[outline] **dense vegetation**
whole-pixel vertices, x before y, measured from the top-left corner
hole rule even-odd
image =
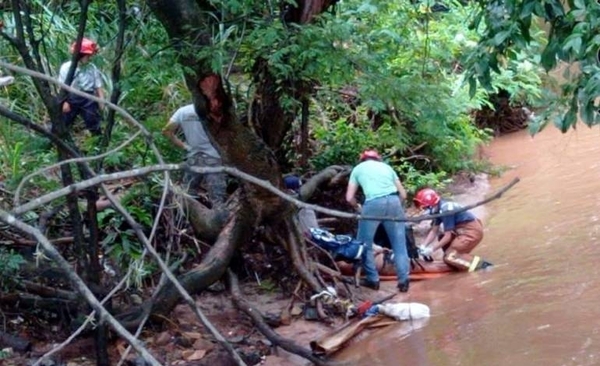
[[[2,292],[26,288],[23,279],[38,278],[34,265],[53,267],[46,256],[59,263],[59,252],[53,253],[43,238],[74,244],[61,247],[60,254],[76,263],[75,270],[97,297],[104,297],[119,280],[126,288],[145,288],[174,262],[183,268],[201,262],[195,270],[179,276],[182,288],[162,288],[122,322],[132,328],[143,325],[144,312],[163,314],[224,276],[233,256],[250,253],[246,238],[278,248],[269,252],[286,254],[308,291],[318,291],[323,285],[306,257],[302,237],[294,225],[290,203],[272,194],[269,187],[281,187],[281,175],[292,172],[310,179],[300,197],[309,201],[317,189],[327,185],[342,174],[364,148],[377,148],[397,170],[409,191],[425,185],[440,186],[454,173],[488,168],[474,156],[477,148],[503,129],[496,119],[500,108],[520,114],[519,126],[530,117],[519,109],[525,106],[539,113],[530,125],[532,131],[539,131],[552,117],[563,131],[574,125],[578,112],[588,125],[599,122],[595,100],[598,94],[598,6],[571,1],[567,11],[559,1],[400,2],[372,1],[260,1],[246,0],[212,1],[127,1],[105,2],[79,1],[47,2],[35,0],[1,3],[0,72],[15,76],[15,83],[0,90],[0,164],[2,175],[2,219],[9,222],[9,212],[18,217],[17,229],[6,227],[0,235],[0,284]],[[182,154],[159,134],[174,109],[191,101],[207,117],[207,128],[236,180],[230,184],[231,201],[227,207],[211,208],[209,203],[192,201],[177,193],[178,165],[171,176],[153,172],[140,180],[132,174],[95,182],[93,177],[161,164],[181,162]],[[64,129],[57,103],[61,98],[60,88],[53,80],[61,63],[70,59],[69,44],[82,35],[97,40],[102,48],[93,61],[104,73],[112,108],[105,110],[105,136],[88,136],[82,128]],[[580,61],[575,81],[551,89],[542,71],[554,68],[558,61]],[[210,251],[198,256],[191,240],[182,239],[178,233],[191,225],[197,239],[211,243]],[[64,193],[28,210],[23,203],[80,183],[91,184]],[[103,352],[103,327],[96,327],[98,364],[107,364]],[[99,188],[113,205],[98,210]],[[245,173],[260,178],[266,190],[247,182]],[[76,310],[68,309],[73,319],[89,310],[80,303]],[[61,288],[82,291],[80,285],[61,284]],[[164,203],[177,203],[185,209],[165,207]],[[106,280],[107,267],[117,276]],[[549,32],[537,26],[550,21]],[[53,165],[58,161],[78,159],[67,164]],[[566,101],[568,110],[556,109]]]

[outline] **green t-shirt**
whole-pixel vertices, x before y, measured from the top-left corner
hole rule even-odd
[[[360,186],[365,196],[365,201],[381,197],[397,192],[395,181],[399,179],[397,174],[388,164],[374,160],[367,160],[357,165],[352,171],[350,177],[350,183],[356,184]]]

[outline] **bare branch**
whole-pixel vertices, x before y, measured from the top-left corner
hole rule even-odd
[[[508,190],[520,181],[518,177],[514,179],[506,186],[491,196],[474,204],[440,214],[398,218],[396,217],[386,217],[364,216],[326,208],[316,205],[305,203],[281,191],[266,180],[262,180],[231,167],[189,167],[183,164],[165,164],[161,165],[154,165],[122,172],[96,176],[96,177],[68,186],[56,191],[37,198],[28,203],[13,209],[13,214],[19,215],[46,204],[71,192],[81,190],[108,181],[126,178],[146,175],[155,172],[181,170],[187,169],[197,173],[205,174],[210,173],[220,173],[224,172],[259,186],[288,201],[299,207],[312,209],[316,211],[341,218],[369,220],[383,220],[405,222],[418,222],[447,216],[466,211],[473,208],[477,207],[499,198]]]
[[[102,154],[93,156],[85,157],[74,158],[66,160],[61,161],[55,164],[50,165],[36,171],[24,177],[20,182],[15,191],[13,202],[14,202],[14,205],[19,205],[20,196],[20,192],[24,184],[32,178],[43,173],[69,163],[80,163],[92,161],[96,160],[101,159],[122,149],[128,145],[136,138],[140,135],[141,131],[136,131],[131,137],[121,144],[115,148]]]
[[[10,225],[22,231],[35,237],[44,248],[50,258],[56,262],[78,291],[86,300],[90,305],[100,316],[104,320],[140,354],[146,362],[153,366],[162,366],[148,350],[109,313],[98,300],[84,282],[71,267],[69,263],[65,260],[55,248],[39,230],[19,220],[15,217],[5,211],[0,209],[0,219]]]
[[[73,341],[87,326],[95,317],[97,311],[93,310],[87,317],[81,326],[77,329],[64,341],[60,344],[54,347],[47,352],[38,359],[32,366],[40,366],[42,361],[47,358],[63,349]],[[100,303],[102,306],[107,301],[113,297],[115,293],[121,289],[125,284],[127,282],[133,271],[133,267],[129,267],[128,271],[118,284],[104,297]],[[147,251],[145,249],[141,255],[141,258],[145,258]],[[135,338],[137,339],[137,334]]]

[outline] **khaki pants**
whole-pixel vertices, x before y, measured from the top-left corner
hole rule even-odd
[[[476,218],[476,220],[457,225],[453,233],[454,238],[448,245],[444,247],[444,261],[449,265],[459,270],[468,271],[470,272],[479,269],[483,261],[480,257],[469,254],[481,241],[483,238],[483,226],[480,220]]]

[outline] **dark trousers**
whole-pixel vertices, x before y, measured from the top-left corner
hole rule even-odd
[[[213,204],[225,202],[226,196],[226,174],[222,173],[202,174],[186,171],[184,175],[184,182],[188,188],[188,192],[192,195],[197,195],[198,191],[202,185],[204,185],[210,199]],[[196,167],[217,167],[222,165],[221,159],[215,158],[202,153],[198,153],[187,158],[185,163],[189,166]]]
[[[77,116],[81,115],[87,129],[94,135],[101,135],[101,117],[98,103],[89,99],[76,95],[70,94],[66,101],[70,104],[71,110],[67,113],[63,113],[63,121],[67,128],[71,128]]]

